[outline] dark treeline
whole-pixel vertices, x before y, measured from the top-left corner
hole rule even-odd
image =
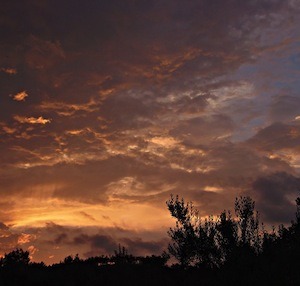
[[[125,248],[120,246],[112,256],[98,256],[82,259],[77,255],[67,257],[59,263],[47,267],[43,262],[37,263],[30,261],[28,252],[18,249],[4,255],[0,262],[0,286],[25,285],[142,285],[300,285],[300,198],[296,200],[295,218],[290,225],[285,227],[282,225],[267,232],[259,219],[259,214],[255,210],[255,202],[249,197],[240,197],[235,200],[234,212],[224,211],[217,217],[199,218],[198,212],[191,203],[187,203],[177,197],[172,196],[166,203],[171,214],[176,220],[176,225],[167,232],[171,239],[168,250],[161,255],[143,256],[132,256]],[[170,264],[171,257],[176,259],[178,263]]]

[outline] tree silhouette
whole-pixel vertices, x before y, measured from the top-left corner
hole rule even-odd
[[[168,233],[172,240],[172,242],[168,245],[168,249],[169,253],[175,257],[179,261],[181,265],[185,267],[196,261],[195,260],[197,243],[196,238],[199,225],[198,213],[194,208],[192,203],[185,203],[183,197],[180,201],[178,196],[174,197],[172,194],[171,197],[166,203],[170,212],[172,217],[176,218],[176,226],[169,229]]]
[[[134,255],[128,254],[128,250],[123,246],[122,246],[119,244],[118,248],[119,249],[114,251],[114,255],[110,259],[112,263],[119,264],[133,264],[135,260],[133,256]]]
[[[261,239],[259,229],[259,215],[257,211],[255,213],[255,202],[248,196],[244,197],[240,197],[235,199],[235,212],[238,219],[237,224],[238,222],[238,228],[240,237],[239,240],[240,246],[245,247],[254,248],[257,253],[260,249],[261,243]]]
[[[259,216],[255,209],[255,202],[249,197],[238,197],[235,201],[235,209],[236,219],[233,219],[230,211],[223,211],[217,219],[210,217],[203,220],[199,219],[198,211],[194,207],[192,202],[185,203],[184,199],[179,199],[179,197],[171,195],[171,198],[166,203],[171,214],[176,220],[176,226],[170,229],[168,233],[171,239],[168,249],[169,253],[177,259],[181,265],[185,267],[190,265],[203,266],[211,268],[220,266],[227,261],[234,260],[243,256],[246,259],[252,259],[252,255],[257,255],[261,250],[263,238],[259,228]]]
[[[238,227],[237,222],[233,220],[230,210],[226,212],[225,209],[220,215],[219,220],[216,226],[216,229],[218,233],[217,238],[221,251],[222,259],[223,262],[232,258],[232,256],[236,251],[237,246],[238,242]]]
[[[2,266],[7,267],[13,267],[24,266],[28,266],[29,262],[30,262],[29,253],[28,251],[24,251],[21,249],[18,248],[5,255],[4,256],[1,260],[1,262]]]
[[[203,221],[199,218],[198,211],[196,210],[191,202],[186,203],[182,197],[181,201],[178,196],[174,197],[172,194],[171,197],[166,203],[170,212],[172,217],[176,218],[176,226],[170,229],[168,233],[172,240],[172,241],[168,246],[169,253],[175,257],[183,267],[191,265],[203,265],[209,267],[217,266],[219,264],[220,256],[220,251],[217,244],[216,235],[217,237],[216,223],[211,217]]]

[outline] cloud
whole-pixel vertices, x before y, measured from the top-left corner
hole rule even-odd
[[[94,226],[90,227],[84,226],[64,226],[50,222],[38,227],[24,227],[13,230],[22,233],[24,238],[31,237],[31,240],[21,245],[33,251],[31,254],[34,261],[40,261],[41,257],[47,263],[53,263],[54,260],[58,261],[71,254],[75,254],[74,250],[82,257],[86,258],[91,256],[102,255],[113,255],[115,250],[117,251],[119,244],[126,247],[129,253],[135,255],[143,255],[160,254],[166,249],[167,245],[166,230],[163,234],[163,239],[161,232],[153,231],[146,231],[130,229],[123,229],[116,226],[112,227]]]
[[[13,98],[13,100],[18,101],[25,101],[25,98],[29,96],[28,95],[26,91],[21,91],[23,92],[20,92],[12,96]]]
[[[84,216],[84,217],[89,219],[90,220],[95,222],[96,221],[97,221],[93,216],[83,211],[81,211],[80,214]]]
[[[255,148],[264,150],[268,151],[286,149],[294,149],[296,150],[300,143],[300,126],[292,124],[287,124],[279,122],[276,122],[258,131],[256,135],[251,138],[246,143],[255,147]]]
[[[107,254],[113,254],[118,248],[119,244],[127,249],[130,254],[137,255],[143,255],[160,254],[166,249],[167,245],[167,239],[163,239],[156,241],[146,241],[138,237],[125,237],[113,238],[112,236],[99,234],[93,235],[88,235],[82,234],[82,235],[74,237],[72,243],[79,246],[82,245],[90,246],[90,251],[86,253],[90,256],[98,253]]]
[[[274,122],[290,122],[294,119],[296,119],[299,113],[300,99],[300,98],[296,96],[286,95],[277,95],[279,96],[274,96],[272,103],[270,107],[270,117],[273,123]]]
[[[17,74],[17,70],[14,68],[1,68],[0,70],[5,73],[11,75],[16,75]]]
[[[114,239],[110,236],[98,234],[96,235],[90,236],[83,234],[74,238],[72,243],[76,245],[80,245],[84,244],[86,245],[90,245],[91,249],[96,252],[109,253],[113,253],[113,251],[117,249],[117,245],[118,245]]]
[[[296,206],[295,202],[295,198],[299,195],[300,183],[300,178],[283,172],[278,173],[274,173],[266,176],[258,177],[253,183],[253,189],[258,200],[258,206],[264,220],[276,224],[282,221],[286,223],[290,222],[293,219],[295,219]]]
[[[160,254],[167,249],[168,241],[168,239],[162,239],[158,241],[146,241],[140,238],[122,238],[121,241],[123,246],[124,244],[129,251],[129,253],[136,255],[149,255],[156,254],[156,255]]]
[[[3,230],[7,230],[10,228],[3,223],[4,222],[0,222],[0,229]]]
[[[12,228],[1,222],[0,223],[0,256],[4,255],[4,253],[8,253],[16,248],[24,247],[28,247],[28,244],[34,242],[36,238],[36,236],[28,233],[24,233],[13,230]]]
[[[8,134],[13,134],[18,130],[16,128],[12,128],[8,126],[2,126],[2,128],[4,131],[5,132]]]
[[[221,139],[228,138],[231,136],[233,129],[233,123],[229,117],[225,115],[219,114],[215,114],[217,115],[198,117],[194,118],[183,121],[179,123],[177,127],[170,131],[172,135],[181,139],[187,144],[196,145],[205,145],[209,144],[214,141]]]
[[[99,103],[97,103],[92,97],[89,101],[89,102],[81,104],[58,102],[43,102],[39,105],[39,109],[43,110],[44,111],[53,111],[62,116],[70,116],[80,112],[86,112],[88,113],[97,111],[99,108]]]
[[[40,124],[44,125],[51,122],[51,119],[46,119],[41,116],[37,117],[39,118],[31,117],[24,117],[17,115],[16,116],[15,114],[14,119],[17,121],[21,123],[36,124]]]
[[[25,54],[25,58],[26,62],[30,68],[39,69],[48,69],[52,67],[57,64],[65,58],[65,54],[63,50],[59,41],[55,41],[55,42],[44,40],[38,37],[31,35],[28,39],[28,44],[29,48]]]
[[[62,233],[58,235],[57,236],[53,241],[53,244],[58,245],[59,245],[68,241],[68,234],[66,233]]]

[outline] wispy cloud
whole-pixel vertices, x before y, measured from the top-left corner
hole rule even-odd
[[[16,75],[17,73],[17,69],[13,68],[1,68],[0,70],[5,73],[11,75]]]
[[[81,103],[83,104],[77,103],[56,102],[55,101],[47,102],[42,102],[38,108],[39,108],[46,111],[53,111],[62,116],[69,116],[73,115],[77,112],[94,112],[98,110],[99,108],[99,103],[97,102],[92,98],[86,103]]]
[[[51,122],[51,119],[47,119],[42,117],[43,116],[35,117],[25,117],[17,115],[15,115],[14,118],[17,121],[21,123],[36,124],[40,124],[44,125]]]
[[[52,42],[48,40],[44,40],[36,36],[30,35],[27,41],[29,48],[25,56],[26,61],[28,65],[32,68],[40,70],[47,69],[51,68],[65,58],[65,54],[63,49],[59,41]]]
[[[7,126],[2,126],[2,129],[8,134],[14,134],[17,130],[18,129]]]
[[[31,234],[18,231],[15,231],[8,226],[1,222],[0,223],[0,252],[2,253],[6,252],[11,251],[17,247],[28,247],[28,244],[35,240],[36,236]]]
[[[26,101],[24,100],[28,97],[28,93],[25,91],[21,91],[23,92],[20,92],[14,95],[10,95],[13,97],[13,100],[18,101]]]

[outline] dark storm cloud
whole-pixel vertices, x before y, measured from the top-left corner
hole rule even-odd
[[[65,54],[61,47],[61,45],[58,41],[56,42],[46,41],[41,39],[34,36],[30,36],[28,40],[28,44],[29,48],[25,55],[25,61],[29,68],[38,69],[38,70],[43,69],[48,69],[56,65],[65,58]]]
[[[212,171],[212,175],[216,173],[224,178],[228,178],[238,176],[247,176],[252,177],[257,176],[261,173],[273,171],[285,170],[292,171],[292,169],[287,162],[281,161],[280,159],[276,159],[272,160],[265,155],[250,149],[241,145],[230,144],[211,150],[210,155],[215,167],[216,167],[216,171]]]
[[[82,234],[82,235],[74,237],[72,243],[79,246],[81,245],[90,246],[91,249],[89,253],[93,252],[94,254],[99,253],[108,253],[113,254],[118,248],[118,244],[127,248],[130,254],[138,255],[145,254],[160,254],[166,249],[167,243],[166,239],[158,241],[146,241],[140,238],[135,237],[133,238],[114,238],[108,235],[99,235],[101,234],[93,235],[88,235]]]
[[[54,244],[57,245],[64,243],[68,239],[68,235],[65,233],[61,233],[63,234],[59,234],[53,241]]]
[[[268,151],[284,149],[297,149],[300,143],[300,125],[296,124],[288,124],[277,122],[257,132],[257,134],[248,140],[247,144],[251,145],[259,149]]]
[[[161,254],[167,247],[168,241],[167,239],[163,239],[159,241],[144,241],[143,239],[139,238],[132,238],[134,239],[127,238],[123,238],[122,240],[121,238],[122,244],[124,244],[129,249],[131,253],[136,254],[146,253],[147,255],[156,254]]]
[[[258,206],[261,213],[263,217],[263,219],[276,224],[281,221],[287,223],[291,221],[295,217],[296,207],[295,200],[298,195],[299,197],[300,183],[300,178],[286,173],[274,173],[270,175],[257,178],[253,184],[253,188],[258,201]]]
[[[270,116],[272,121],[274,122],[278,121],[283,122],[294,120],[300,114],[299,110],[300,106],[300,98],[296,96],[286,95],[277,95],[279,96],[274,96],[270,111]]]
[[[116,227],[112,228],[96,227],[75,227],[63,226],[50,222],[43,227],[35,228],[28,228],[21,230],[27,234],[27,238],[31,238],[31,244],[38,250],[33,256],[36,262],[41,257],[47,257],[46,262],[50,264],[52,258],[48,259],[48,257],[53,255],[58,259],[62,259],[68,255],[74,253],[74,248],[80,257],[87,257],[99,255],[111,255],[118,250],[119,245],[126,247],[129,253],[135,255],[156,254],[160,254],[167,248],[167,240],[165,236],[161,239],[161,233],[158,239],[157,234],[149,232],[139,232],[129,229],[123,229]],[[25,246],[31,245],[29,240]],[[147,237],[146,239],[141,237]]]
[[[230,137],[231,133],[233,130],[233,123],[229,117],[221,114],[217,114],[209,117],[199,117],[187,120],[180,124],[173,130],[170,133],[170,134],[183,140],[184,143],[192,145],[199,145],[201,144],[206,145],[218,140],[217,139]]]
[[[76,245],[90,245],[91,249],[98,252],[111,253],[115,250],[116,250],[118,245],[114,239],[110,236],[104,235],[95,235],[91,236],[83,234],[82,235],[75,237],[74,238],[72,243]]]
[[[4,224],[5,223],[0,222],[0,230],[7,230],[10,228]]]

